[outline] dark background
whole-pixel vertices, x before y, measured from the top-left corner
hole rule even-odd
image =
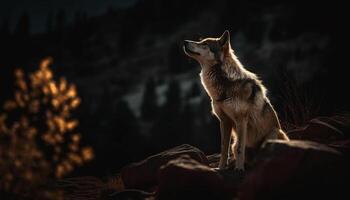
[[[208,36],[219,37],[225,29],[230,30],[232,46],[243,64],[250,70],[258,74],[269,90],[269,96],[286,128],[300,126],[311,118],[322,115],[327,116],[349,112],[349,84],[347,72],[348,64],[347,36],[344,29],[348,26],[345,7],[334,2],[260,1],[226,0],[211,1],[207,0],[166,0],[72,1],[21,1],[2,1],[0,8],[0,104],[11,97],[13,90],[13,70],[19,66],[27,72],[37,69],[40,60],[47,56],[53,57],[54,61],[52,68],[56,76],[64,76],[71,82],[76,84],[82,103],[77,113],[84,142],[95,149],[95,160],[82,168],[78,168],[73,174],[104,175],[117,172],[124,165],[173,146],[185,143],[192,144],[207,153],[219,152],[219,133],[218,122],[210,113],[210,102],[200,84],[198,74],[200,70],[198,64],[186,57],[182,50],[182,40],[187,39],[197,40]]]

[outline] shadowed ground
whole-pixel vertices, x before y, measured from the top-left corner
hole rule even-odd
[[[336,198],[346,193],[346,184],[349,180],[350,176],[349,168],[350,144],[349,130],[350,126],[349,119],[345,117],[333,117],[331,118],[319,118],[311,120],[305,127],[288,132],[292,141],[275,140],[267,142],[257,151],[250,151],[250,161],[246,164],[247,172],[242,176],[235,174],[232,162],[228,168],[223,170],[217,170],[219,154],[205,156],[203,152],[196,148],[189,145],[181,145],[152,156],[142,161],[130,164],[121,169],[120,174],[100,186],[100,197],[104,199],[231,199],[235,198],[242,199],[293,199],[323,197]],[[77,197],[86,191],[83,190],[77,191],[70,187],[70,195]],[[79,184],[79,177],[74,181]]]

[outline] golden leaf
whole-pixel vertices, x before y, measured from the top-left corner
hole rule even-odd
[[[54,119],[57,126],[60,132],[63,133],[65,132],[65,123],[64,119],[63,119],[60,117],[55,117]]]
[[[61,165],[57,165],[55,175],[57,176],[55,177],[61,178],[65,173],[64,167]]]
[[[52,95],[57,95],[58,94],[58,90],[56,85],[54,81],[51,81],[49,84],[49,88]]]
[[[5,108],[3,109],[7,111],[15,109],[17,106],[16,102],[12,101],[13,100],[10,100],[6,101],[3,107]]]
[[[76,95],[76,89],[75,85],[72,84],[72,86],[71,84],[66,94],[69,98],[73,98],[76,97],[77,93]]]
[[[92,160],[94,156],[93,149],[90,147],[85,147],[82,149],[82,153],[83,159],[84,161],[88,161]]]
[[[19,78],[23,78],[24,74],[22,69],[17,69],[16,68],[15,73],[16,78],[21,79]]]
[[[18,80],[17,83],[18,86],[21,90],[26,91],[27,89],[27,85],[25,81],[23,80]]]
[[[63,165],[65,169],[66,173],[71,172],[73,169],[73,165],[67,160],[63,162]]]
[[[24,107],[25,104],[22,98],[22,96],[20,92],[16,91],[15,94],[15,100],[17,104],[21,107]]]
[[[75,108],[79,105],[81,101],[80,98],[76,98],[72,100],[70,106],[72,107],[70,108]]]
[[[52,79],[52,72],[49,70],[45,70],[41,73],[43,73],[43,76],[44,80],[48,80]]]
[[[77,143],[78,142],[80,141],[81,137],[79,134],[75,134],[71,136],[72,141]]]
[[[42,135],[42,140],[47,143],[52,145],[55,144],[55,140],[51,134],[50,133],[46,133]]]
[[[78,145],[76,144],[69,144],[68,146],[69,150],[74,151],[72,152],[77,152],[79,149]]]
[[[54,134],[56,135],[53,137],[55,137],[55,141],[59,143],[65,142],[64,141],[64,137],[63,139],[62,135],[58,134]]]
[[[78,121],[77,120],[73,120],[68,122],[67,121],[66,126],[67,130],[71,131],[72,130],[78,126]]]
[[[59,107],[60,103],[57,99],[52,99],[51,102],[52,106],[57,109]]]
[[[40,64],[40,69],[42,70],[47,69],[52,62],[54,60],[50,57],[43,59],[41,63]]]
[[[73,162],[78,165],[82,165],[83,164],[83,160],[82,159],[78,154],[74,153],[69,153],[68,156],[69,159]]]
[[[64,92],[67,88],[67,83],[66,79],[62,77],[63,78],[60,78],[59,90],[62,92]]]
[[[43,85],[42,90],[45,95],[48,95],[50,91],[48,86],[44,86]]]

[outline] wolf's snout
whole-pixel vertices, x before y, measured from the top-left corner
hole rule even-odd
[[[184,41],[183,45],[185,49],[186,49],[190,48],[188,47],[190,42],[188,40],[184,40]]]
[[[186,54],[190,56],[194,55],[198,55],[200,54],[192,50],[194,48],[191,48],[191,44],[192,42],[188,40],[184,40],[183,47]]]

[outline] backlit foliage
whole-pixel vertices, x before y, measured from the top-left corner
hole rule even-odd
[[[92,147],[81,147],[81,134],[75,130],[79,123],[72,115],[71,111],[77,108],[81,101],[77,94],[75,85],[68,83],[65,78],[60,78],[58,82],[53,79],[53,74],[49,67],[52,59],[48,58],[42,61],[38,70],[26,76],[22,69],[15,70],[15,89],[13,99],[6,102],[3,106],[3,111],[0,115],[0,190],[12,194],[23,196],[29,196],[34,199],[59,199],[64,197],[61,192],[48,187],[48,182],[57,178],[61,178],[71,172],[75,167],[80,166],[94,158]]]

